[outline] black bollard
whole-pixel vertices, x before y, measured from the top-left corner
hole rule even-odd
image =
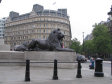
[[[76,78],[82,78],[81,71],[81,61],[79,59],[78,62],[77,73]]]
[[[112,58],[111,60],[111,77],[112,75]]]
[[[54,63],[54,69],[53,76],[53,80],[58,80],[58,76],[57,72],[58,74],[57,67],[57,60],[55,58]]]
[[[25,81],[30,81],[30,60],[26,60],[26,68],[25,77]]]
[[[101,58],[97,58],[95,61],[95,71],[94,76],[99,77],[104,77],[103,69],[103,65],[102,67],[103,63],[102,65],[103,61]]]

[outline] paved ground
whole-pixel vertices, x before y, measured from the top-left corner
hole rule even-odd
[[[87,63],[83,63],[82,66],[82,78],[76,78],[77,69],[58,69],[58,74],[59,80],[52,80],[53,73],[53,69],[51,68],[43,68],[31,67],[30,72],[30,76],[31,80],[30,82],[26,82],[24,81],[25,75],[25,66],[0,66],[0,84],[112,84],[112,78],[111,74],[110,67],[106,67],[106,69],[104,66],[104,75],[106,76],[102,77],[94,77],[94,70],[91,70],[88,68],[89,64]]]

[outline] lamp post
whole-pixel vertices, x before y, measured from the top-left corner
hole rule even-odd
[[[83,34],[83,55],[85,50],[84,49],[84,32],[82,32]]]

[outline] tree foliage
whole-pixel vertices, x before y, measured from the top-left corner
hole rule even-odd
[[[97,24],[93,27],[95,27],[93,30],[92,35],[93,33],[93,40],[94,48],[97,54],[101,56],[103,56],[108,53],[111,53],[112,49],[111,42],[111,36],[108,30],[108,27],[103,24]]]
[[[84,42],[84,51],[86,56],[92,56],[95,52],[93,41],[94,40],[88,40]]]
[[[94,39],[85,41],[84,42],[81,46],[80,43],[76,38],[72,40],[72,45],[70,47],[76,51],[78,53],[84,53],[84,55],[88,56],[86,57],[91,56],[105,58],[105,56],[110,56],[108,55],[112,54],[112,36],[109,31],[107,26],[103,24],[96,24],[95,23],[94,28],[92,32],[93,38]]]
[[[80,53],[80,48],[81,50],[80,46],[80,42],[76,39],[78,38],[74,38],[71,42],[71,44],[70,48],[74,49],[76,53]]]

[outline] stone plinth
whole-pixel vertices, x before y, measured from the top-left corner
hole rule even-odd
[[[61,52],[51,51],[53,52],[49,51],[27,51],[23,52],[13,51],[0,51],[0,62],[25,62],[26,59],[29,59],[31,63],[32,62],[53,62],[55,58],[56,60],[57,58],[58,62],[72,62],[76,61],[76,53],[74,52]],[[61,68],[75,68],[77,64],[75,63],[58,63],[58,67]],[[33,66],[44,67],[52,67],[55,65],[52,63],[32,63],[29,65]],[[15,63],[15,64],[14,63],[10,63],[10,64],[9,63],[5,63],[5,64],[4,63],[0,63],[0,65],[20,65],[25,65],[25,63],[23,64],[19,63]]]
[[[25,62],[24,52],[10,51],[0,51],[0,62]],[[9,63],[11,64],[7,63],[0,63],[0,65],[24,65],[26,64],[18,63]]]
[[[60,52],[56,51],[58,52],[54,51],[50,52],[52,51],[33,51],[27,52],[26,50],[25,54],[25,58],[30,60],[31,61],[36,62],[34,61],[45,62],[53,62],[55,58],[56,60],[57,58],[58,62],[72,62],[76,61],[76,53],[74,52]],[[76,64],[74,63],[58,63],[58,67],[61,68],[75,68],[76,66]],[[53,63],[34,63],[30,65],[35,66],[37,66],[44,67],[42,66],[47,67],[53,67],[54,66]]]

